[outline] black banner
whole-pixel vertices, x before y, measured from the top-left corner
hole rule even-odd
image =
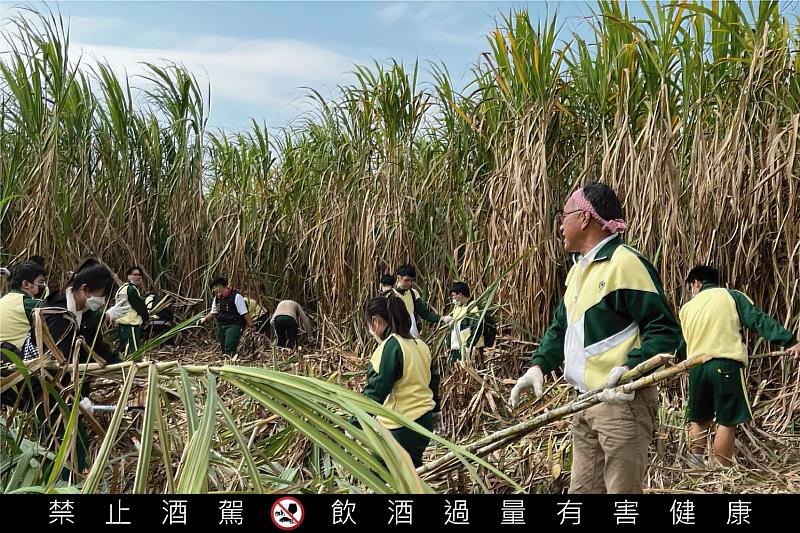
[[[424,528],[446,531],[480,531],[486,533],[486,528],[508,531],[525,531],[532,527],[574,531],[601,528],[673,527],[680,530],[721,529],[734,531],[783,526],[792,506],[800,504],[800,498],[794,495],[686,495],[465,495],[259,495],[249,494],[177,495],[1,495],[0,500],[4,529],[20,533],[24,531],[83,529],[109,531],[133,530],[176,531],[200,528],[221,531],[374,531],[378,528],[398,532]]]

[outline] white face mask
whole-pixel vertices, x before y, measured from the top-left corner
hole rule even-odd
[[[380,337],[373,329],[371,325],[368,328],[370,335],[379,343],[383,342],[383,341]]]
[[[458,299],[454,299],[453,298],[452,303],[454,306],[458,306],[460,305],[460,301]]]
[[[94,311],[102,309],[105,305],[106,300],[105,297],[99,296],[86,297],[86,307],[91,310]]]

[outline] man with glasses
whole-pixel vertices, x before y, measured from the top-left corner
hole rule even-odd
[[[682,307],[679,314],[686,345],[686,354],[689,358],[704,354],[714,356],[710,361],[691,369],[689,379],[688,416],[690,423],[691,462],[697,466],[702,466],[707,437],[715,418],[718,425],[713,445],[716,462],[724,467],[732,465],[737,426],[753,419],[747,396],[744,373],[748,360],[747,350],[740,333],[741,327],[747,327],[766,339],[778,343],[796,356],[800,353],[800,345],[794,335],[754,305],[746,295],[739,291],[719,287],[719,272],[710,266],[698,265],[691,270],[685,280],[692,299]]]
[[[442,317],[433,311],[422,298],[419,292],[412,287],[416,279],[416,269],[407,263],[398,267],[396,276],[397,282],[394,290],[404,303],[408,311],[411,318],[411,334],[415,337],[419,337],[419,330],[417,322],[417,316],[431,323],[435,324],[441,321],[447,324],[452,323],[453,318],[449,316]]]
[[[33,310],[40,304],[46,288],[44,267],[33,261],[27,261],[11,268],[10,292],[0,299],[0,347],[20,353],[25,339],[31,328]]]
[[[106,312],[109,319],[117,323],[118,329],[119,351],[123,354],[128,354],[137,350],[141,344],[141,327],[143,323],[150,319],[146,303],[142,297],[139,290],[142,285],[142,271],[140,267],[134,266],[127,269],[126,276],[128,281],[120,287],[116,294],[115,305]]]
[[[648,450],[657,418],[658,396],[655,385],[630,394],[614,390],[621,376],[630,369],[657,354],[677,351],[681,337],[679,326],[667,303],[659,276],[653,266],[635,250],[623,244],[619,234],[627,229],[619,201],[613,189],[594,181],[570,195],[559,218],[566,251],[573,253],[573,265],[567,276],[565,293],[554,314],[554,319],[533,355],[532,366],[518,381],[511,394],[511,405],[518,406],[522,392],[532,388],[538,397],[542,394],[544,375],[563,365],[565,378],[581,393],[603,387],[602,402],[573,416],[573,458],[570,493],[641,493],[648,462]]]

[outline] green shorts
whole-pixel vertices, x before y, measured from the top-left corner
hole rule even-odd
[[[752,414],[747,397],[744,377],[743,364],[735,360],[718,358],[712,360],[690,370],[689,381],[688,418],[690,422],[705,423],[716,417],[717,423],[724,426],[736,426],[752,419]]]

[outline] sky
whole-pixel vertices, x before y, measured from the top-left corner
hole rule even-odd
[[[72,53],[80,52],[84,63],[101,60],[110,64],[118,73],[128,72],[134,86],[143,86],[147,81],[134,77],[143,73],[142,61],[160,64],[170,60],[187,66],[205,88],[210,85],[211,99],[209,126],[213,129],[240,130],[248,127],[251,117],[273,128],[284,126],[311,107],[307,88],[313,88],[325,96],[336,95],[336,86],[354,83],[354,65],[368,65],[393,59],[409,67],[419,59],[422,83],[431,79],[426,70],[429,61],[445,64],[457,87],[462,87],[481,52],[489,50],[486,37],[512,8],[527,7],[534,21],[558,10],[564,40],[574,31],[582,34],[588,31],[586,17],[591,14],[591,4],[584,2],[336,2],[193,1],[135,2],[126,1],[12,2],[0,0],[0,21],[4,35],[9,31],[8,20],[23,6],[53,9],[69,20]],[[642,13],[640,4],[631,4],[631,12]],[[8,47],[0,43],[0,52]]]

